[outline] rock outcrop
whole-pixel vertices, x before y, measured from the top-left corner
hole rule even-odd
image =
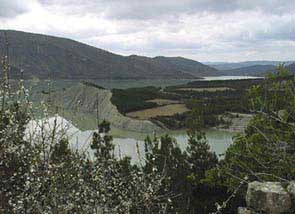
[[[254,214],[259,213],[276,214],[280,214],[295,213],[294,206],[295,186],[295,182],[291,182],[288,184],[284,184],[277,182],[258,182],[256,181],[248,184],[248,188],[246,196],[246,200],[247,206],[246,208],[240,207],[238,210],[238,214]]]

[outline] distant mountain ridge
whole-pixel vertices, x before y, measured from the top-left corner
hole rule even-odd
[[[294,61],[284,61],[286,62],[278,61],[248,61],[244,62],[232,63],[219,62],[216,64],[213,62],[206,62],[205,64],[209,65],[214,68],[218,69],[218,73],[219,75],[230,76],[264,76],[269,73],[273,73],[277,71],[277,69],[278,65],[283,64],[286,66],[287,70],[288,70],[293,74],[295,74],[295,65]]]
[[[264,76],[268,73],[272,73],[276,71],[277,67],[278,66],[270,65],[254,65],[252,66],[244,67],[230,70],[222,71],[220,71],[220,74],[224,75],[237,76]]]
[[[191,74],[191,75],[203,77],[204,76],[209,76],[218,75],[219,73],[217,70],[217,69],[211,67],[203,64],[197,61],[192,60],[181,57],[166,57],[161,56],[153,58],[156,61],[170,68],[171,69],[175,69],[183,71],[183,72]]]
[[[152,58],[140,56],[123,56],[116,54],[78,42],[68,39],[36,34],[28,33],[17,31],[8,31],[0,30],[0,54],[2,57],[4,48],[3,41],[5,41],[4,32],[6,32],[8,36],[12,69],[11,78],[18,78],[20,74],[20,64],[24,71],[24,77],[29,78],[36,77],[42,79],[46,79],[50,78],[55,79],[191,79],[204,76],[212,76],[218,73],[216,69],[193,60],[177,57],[172,58],[162,57],[158,57]]]
[[[258,61],[254,61],[236,62],[205,62],[203,63],[218,70],[230,70],[242,68],[246,67],[257,66],[270,66],[270,65],[274,66],[278,66],[279,64],[283,64],[288,65],[294,63],[294,61],[265,61],[262,60]]]

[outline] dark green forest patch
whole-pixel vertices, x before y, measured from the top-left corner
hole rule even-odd
[[[118,109],[122,114],[125,114],[129,112],[141,110],[155,107],[159,106],[161,106],[156,103],[152,102],[149,102],[149,100],[158,99],[166,99],[177,100],[178,98],[177,96],[164,93],[161,90],[161,88],[155,87],[150,86],[150,87],[137,88],[121,89],[113,89],[112,92],[112,97],[111,101]]]
[[[157,99],[166,99],[176,101],[180,103],[184,103],[189,110],[199,109],[204,116],[204,128],[209,127],[213,127],[225,123],[219,116],[228,112],[245,113],[250,113],[249,104],[247,97],[248,90],[254,85],[258,85],[262,83],[264,79],[246,79],[244,80],[228,80],[206,81],[196,81],[181,85],[171,86],[165,88],[155,87],[132,88],[126,89],[113,89],[112,91],[113,95],[111,100],[113,104],[117,106],[118,110],[124,115],[131,112],[154,108],[162,105],[156,102],[150,102],[150,100]],[[168,128],[173,130],[186,128],[186,120],[191,113],[188,112],[167,116],[161,116],[161,115],[151,118],[152,122],[164,124]],[[188,88],[193,90],[181,90]],[[221,88],[224,90],[219,90]]]

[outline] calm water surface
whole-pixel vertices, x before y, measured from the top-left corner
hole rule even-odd
[[[189,82],[196,81],[224,80],[247,79],[254,79],[260,77],[246,76],[214,76],[210,77],[203,77],[203,79],[170,79],[152,80],[148,79],[136,80],[112,80],[90,79],[86,79],[82,81],[87,81],[92,82],[107,89],[111,89],[115,88],[122,89],[138,87],[144,87],[148,86],[163,87],[178,85],[185,84]],[[51,87],[55,89],[67,88],[77,84],[83,80],[70,80],[64,79],[62,80],[54,80],[50,81]],[[44,90],[48,88],[49,81],[46,80],[34,81],[29,80],[24,82],[26,83],[28,88],[32,88],[36,90]]]
[[[26,136],[40,136],[41,124],[45,124],[44,126],[44,130],[48,130],[49,135],[55,121],[57,125],[56,133],[66,133],[70,142],[70,145],[73,150],[77,150],[83,153],[89,154],[89,157],[93,155],[90,145],[92,137],[94,130],[82,131],[77,128],[69,121],[59,116],[55,116],[57,117],[52,117],[46,120],[32,120],[28,125],[26,131]],[[127,134],[125,137],[122,131],[120,136],[114,138],[115,150],[115,155],[118,157],[131,156],[134,162],[138,162],[144,155],[144,144],[143,137],[137,139],[129,137],[134,135]],[[211,147],[211,150],[218,155],[223,154],[226,150],[232,143],[232,139],[235,134],[229,132],[214,130],[208,130],[206,133],[208,142]],[[185,150],[187,146],[187,141],[188,137],[184,131],[174,132],[166,133],[175,138],[179,146],[183,150]]]
[[[144,143],[142,140],[138,140],[130,138],[116,138],[115,137],[114,142],[116,146],[116,155],[119,156],[127,155],[133,157],[134,161],[138,161],[140,156],[141,156],[141,158],[144,153]],[[212,151],[216,153],[218,156],[224,153],[227,149],[232,143],[233,141],[234,133],[227,132],[215,130],[210,130],[206,132],[207,139]],[[171,134],[176,140],[179,146],[182,150],[185,150],[187,146],[187,142],[188,138],[186,134],[184,133],[180,133],[178,134]],[[139,155],[138,153],[137,149],[138,151],[139,149]]]
[[[234,80],[249,79],[257,79],[259,78],[260,79],[264,77],[247,76],[213,76],[211,77],[202,77],[204,78],[199,81],[206,81],[221,80]]]
[[[115,155],[118,157],[131,156],[134,162],[138,162],[144,155],[144,141],[141,139],[136,139],[122,136],[114,138],[115,150]],[[234,135],[236,134],[228,132],[215,130],[209,130],[206,132],[207,140],[211,148],[211,151],[215,152],[218,156],[224,153],[228,147],[232,144]],[[71,136],[70,141],[73,148],[85,152],[87,152],[91,157],[92,153],[89,147],[93,130],[88,131],[77,131]],[[166,133],[168,134],[176,139],[179,147],[183,150],[185,150],[187,146],[187,142],[188,138],[185,132],[180,133]]]

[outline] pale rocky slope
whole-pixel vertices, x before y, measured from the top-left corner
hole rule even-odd
[[[116,107],[111,102],[112,94],[110,90],[101,89],[91,86],[87,86],[81,83],[75,86],[64,90],[56,92],[51,95],[52,105],[57,106],[63,106],[63,109],[70,113],[72,118],[69,118],[69,114],[65,117],[70,120],[74,117],[81,117],[82,114],[85,117],[92,117],[89,119],[95,120],[98,114],[99,119],[102,120],[104,119],[110,122],[112,126],[118,129],[135,132],[147,133],[160,132],[164,130],[150,121],[146,120],[139,120],[130,118],[123,115],[118,111]]]

